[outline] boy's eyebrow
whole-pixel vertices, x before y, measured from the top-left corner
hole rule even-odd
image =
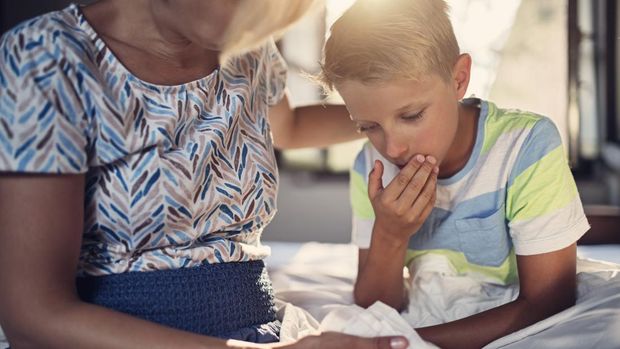
[[[407,111],[409,111],[413,109],[422,109],[424,108],[419,106],[423,104],[420,102],[412,102],[400,108],[395,111],[395,115],[399,115]],[[353,115],[354,114],[350,114],[350,119],[355,122],[358,123],[375,123],[375,121],[363,120],[356,119]]]
[[[413,107],[415,107],[421,103],[410,103],[396,110],[396,114],[399,114],[403,112],[408,111],[412,109],[416,109]],[[420,109],[422,108],[417,108]]]
[[[351,120],[356,123],[358,124],[361,123],[376,123],[375,121],[367,120],[363,120],[355,119],[352,114],[351,116]]]

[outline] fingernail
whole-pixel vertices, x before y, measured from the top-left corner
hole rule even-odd
[[[400,337],[396,337],[391,339],[390,340],[390,348],[395,349],[406,349],[408,345],[408,343],[405,338]]]
[[[434,164],[432,165],[436,164],[436,160],[435,158],[431,156],[427,156],[426,159],[429,163]]]
[[[433,171],[436,175],[437,173],[438,175],[439,169],[436,165],[433,169]]]
[[[419,155],[415,155],[417,156],[415,157],[418,162],[423,163],[425,161],[425,157],[423,155],[417,154]]]

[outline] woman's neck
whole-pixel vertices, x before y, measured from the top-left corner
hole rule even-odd
[[[195,80],[210,74],[218,65],[219,51],[202,47],[194,41],[184,30],[189,32],[178,19],[174,21],[174,14],[169,12],[166,8],[151,0],[102,0],[84,8],[83,12],[89,22],[109,48],[124,65],[134,74],[145,81],[166,85],[172,85]]]

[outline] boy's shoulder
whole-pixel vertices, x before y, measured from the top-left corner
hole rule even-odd
[[[550,135],[554,139],[559,137],[559,133],[555,124],[549,117],[533,112],[511,108],[501,108],[491,102],[482,102],[482,113],[486,114],[484,125],[484,143],[481,151],[486,152],[498,144],[510,144],[512,149],[516,142],[523,144],[526,140],[539,139],[543,140]]]
[[[531,128],[537,122],[544,119],[548,119],[547,117],[537,113],[516,108],[502,108],[490,101],[481,101],[484,109],[486,104],[487,125],[491,124],[493,126],[516,128],[520,127],[525,128]]]

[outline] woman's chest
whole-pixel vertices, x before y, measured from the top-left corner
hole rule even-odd
[[[274,211],[278,176],[267,117],[267,107],[251,94],[224,88],[216,82],[208,89],[182,90],[156,97],[143,95],[139,98],[125,97],[125,108],[102,108],[97,124],[96,136],[90,152],[91,167],[95,169],[91,188],[96,195],[92,200],[97,202],[98,212],[122,212],[131,233],[145,217],[150,213],[149,221],[158,221],[176,231],[192,234],[194,239],[207,232],[229,229],[241,231],[246,230],[258,221],[267,221]],[[116,226],[124,219],[115,219]]]

